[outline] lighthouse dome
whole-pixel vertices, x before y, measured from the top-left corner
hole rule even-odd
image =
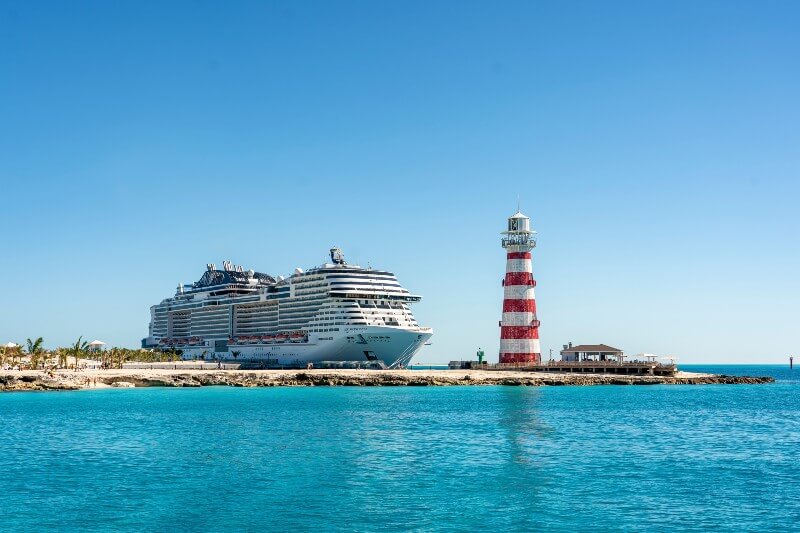
[[[521,231],[530,232],[530,219],[519,211],[508,218],[508,231],[511,232]]]

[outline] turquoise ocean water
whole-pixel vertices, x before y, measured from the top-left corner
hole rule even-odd
[[[800,528],[800,371],[777,366],[713,367],[683,367],[732,374],[773,375],[779,382],[770,385],[670,386],[350,388],[241,389],[237,388],[101,390],[74,392],[0,394],[0,529],[12,531],[67,530],[248,530],[383,531],[687,530],[786,531]]]

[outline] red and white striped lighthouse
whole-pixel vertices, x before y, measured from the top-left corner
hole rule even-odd
[[[530,230],[530,219],[519,211],[508,219],[508,230],[503,232],[502,245],[507,251],[506,275],[503,281],[504,291],[503,312],[500,324],[501,330],[499,363],[541,363],[541,352],[539,338],[539,321],[537,317],[534,289],[536,284],[532,274],[532,261],[531,250],[536,246],[535,231]]]

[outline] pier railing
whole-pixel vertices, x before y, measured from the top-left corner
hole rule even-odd
[[[629,374],[672,375],[677,371],[677,366],[673,364],[665,364],[653,362],[632,361],[628,362],[606,361],[588,361],[550,361],[539,363],[500,363],[485,365],[475,368],[482,368],[488,370],[510,370],[544,372],[577,372],[596,373]]]

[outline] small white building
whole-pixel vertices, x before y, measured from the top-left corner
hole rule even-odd
[[[91,341],[93,342],[88,343],[88,351],[93,352],[100,352],[106,344],[102,341],[98,340]]]
[[[560,352],[562,361],[576,362],[581,361],[622,361],[624,354],[622,350],[604,344],[588,345],[580,345],[574,346],[570,343],[567,345],[563,345],[562,351]]]

